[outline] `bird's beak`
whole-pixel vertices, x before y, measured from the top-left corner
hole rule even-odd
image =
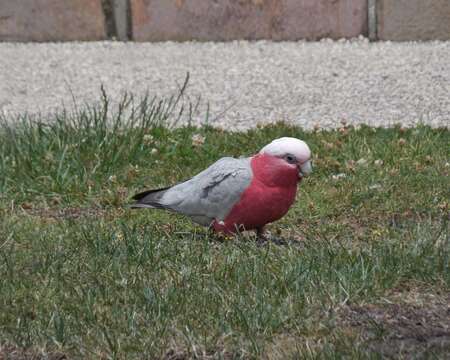
[[[302,164],[300,164],[299,169],[299,175],[300,177],[304,177],[308,175],[312,172],[312,165],[310,159]]]

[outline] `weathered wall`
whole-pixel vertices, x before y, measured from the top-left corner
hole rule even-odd
[[[372,40],[426,40],[435,39],[450,40],[450,0],[0,0],[0,41],[55,41],[116,39],[123,40],[152,41],[177,40],[223,41],[241,39],[255,39],[286,40],[332,38],[349,38],[369,35]]]
[[[80,40],[98,40],[106,38],[105,20],[101,3],[101,0],[72,0],[68,1],[58,0],[0,0],[0,40],[13,41],[57,41]]]
[[[383,40],[430,40],[435,39],[450,40],[450,0],[378,0],[377,7],[378,29],[378,39]]]
[[[262,39],[287,40],[354,37],[367,34],[367,0],[223,0],[219,1],[207,0],[131,0],[132,28],[134,39],[140,41],[181,40],[207,40]]]

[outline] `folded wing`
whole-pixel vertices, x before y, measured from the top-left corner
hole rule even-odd
[[[168,188],[147,191],[136,195],[134,199],[138,201],[131,207],[139,207],[162,208],[187,215],[194,221],[200,224],[207,226],[214,220],[220,221],[224,220],[233,207],[239,200],[242,194],[250,184],[252,179],[252,172],[249,158],[241,159],[227,157],[219,160],[206,169],[189,180]]]

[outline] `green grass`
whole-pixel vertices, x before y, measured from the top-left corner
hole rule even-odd
[[[164,125],[180,113],[178,99],[144,101],[136,105],[126,98],[120,110],[112,110],[104,95],[101,103],[72,113],[60,113],[47,121],[32,121],[25,115],[13,125],[2,119],[0,131],[0,343],[39,352],[64,352],[69,358],[157,358],[172,355],[191,357],[236,358],[325,358],[382,356],[342,319],[341,310],[353,304],[376,304],[396,293],[420,292],[442,296],[450,292],[450,246],[448,234],[450,135],[448,130],[425,127],[383,129],[342,127],[339,131],[306,132],[298,128],[281,124],[235,133],[215,129],[210,126],[171,128]],[[167,185],[188,178],[223,156],[251,155],[276,137],[293,136],[306,140],[314,154],[315,172],[300,185],[297,202],[285,218],[270,226],[270,231],[293,241],[287,246],[257,246],[250,235],[222,242],[181,216],[155,211],[131,211],[125,206],[134,192],[153,186]],[[204,135],[205,143],[195,147],[191,139],[194,134]],[[375,322],[372,327],[379,338],[385,336]]]

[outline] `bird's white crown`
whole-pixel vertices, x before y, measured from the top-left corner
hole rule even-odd
[[[290,137],[283,137],[274,140],[270,143],[261,149],[260,153],[268,154],[273,156],[282,157],[288,154],[292,154],[301,162],[305,162],[309,160],[311,156],[311,152],[307,144],[303,141],[299,139]]]

